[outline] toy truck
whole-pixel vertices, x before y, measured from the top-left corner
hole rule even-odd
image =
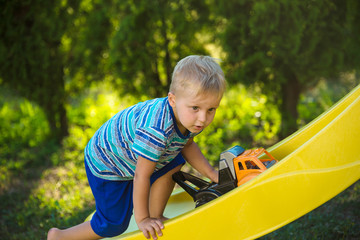
[[[278,162],[276,159],[263,148],[261,148],[246,150],[239,146],[234,146],[220,154],[219,169],[219,184],[209,182],[187,173],[181,171],[174,174],[173,177],[174,181],[180,185],[184,190],[192,196],[195,202],[195,207],[198,207],[232,190],[260,174]]]

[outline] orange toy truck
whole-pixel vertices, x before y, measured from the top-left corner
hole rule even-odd
[[[268,168],[277,163],[277,160],[273,158],[273,156],[268,153],[264,148],[257,148],[259,149],[247,150],[243,153],[237,157],[233,159],[234,166],[237,180],[237,187],[255,177],[266,170]]]
[[[221,153],[219,164],[219,183],[210,183],[204,180],[184,172],[175,173],[173,176],[174,181],[180,185],[184,190],[192,196],[195,202],[195,206],[198,207],[230,191],[253,178],[260,174],[278,162],[276,159],[263,148],[246,150],[239,146],[235,146]]]

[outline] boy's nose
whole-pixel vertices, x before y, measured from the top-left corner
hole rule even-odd
[[[202,112],[200,112],[198,117],[198,121],[202,123],[205,123],[206,121],[206,113]]]

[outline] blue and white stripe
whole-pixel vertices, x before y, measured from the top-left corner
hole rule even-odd
[[[160,169],[176,157],[190,138],[197,134],[191,133],[186,136],[182,135],[176,125],[175,118],[167,97],[141,102],[118,113],[99,128],[87,145],[85,149],[85,158],[89,167],[94,175],[101,178],[111,180],[128,180],[133,178],[135,171],[138,156],[141,156],[153,162],[157,162],[156,171]]]

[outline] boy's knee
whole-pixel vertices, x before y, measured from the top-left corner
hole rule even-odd
[[[47,236],[47,240],[55,240],[59,238],[59,236],[58,236],[60,232],[60,230],[56,228],[51,228],[48,232]]]

